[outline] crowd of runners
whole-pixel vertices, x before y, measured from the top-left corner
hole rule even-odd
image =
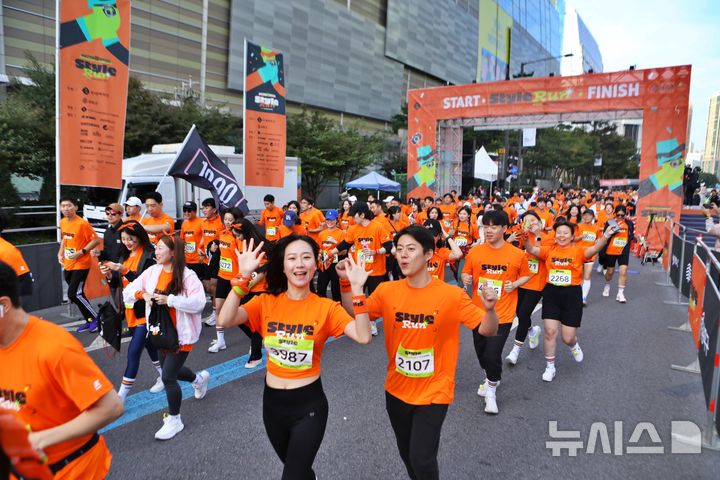
[[[362,345],[382,336],[387,351],[386,408],[399,452],[411,479],[439,478],[437,456],[442,425],[453,397],[461,324],[470,329],[480,368],[478,394],[484,398],[486,414],[497,414],[503,369],[502,351],[515,321],[517,326],[507,363],[518,364],[524,347],[537,348],[542,337],[545,359],[544,382],[555,379],[558,338],[567,346],[575,363],[584,361],[578,337],[584,309],[598,300],[591,290],[593,275],[603,275],[602,297],[611,296],[615,269],[618,273],[615,301],[627,303],[628,262],[634,237],[635,191],[537,190],[530,192],[485,192],[418,199],[344,197],[338,208],[320,212],[309,197],[279,207],[271,195],[264,196],[265,209],[253,220],[235,207],[221,211],[211,197],[201,203],[185,202],[181,226],[163,211],[163,198],[158,192],[106,206],[107,226],[101,239],[86,220],[77,215],[78,201],[62,198],[61,242],[56,261],[62,266],[68,297],[85,320],[77,332],[98,333],[102,321],[83,291],[95,256],[128,331],[127,365],[123,376],[110,382],[68,331],[23,311],[23,297],[33,291],[33,276],[18,249],[0,237],[0,365],[13,365],[0,371],[0,423],[20,420],[16,449],[27,453],[23,461],[5,462],[10,468],[32,470],[39,479],[47,468],[62,478],[104,478],[110,466],[109,450],[97,431],[119,417],[140,371],[144,350],[157,379],[149,392],[165,394],[169,408],[154,438],[169,441],[185,428],[180,415],[182,396],[179,381],[191,383],[196,399],[205,397],[211,375],[206,371],[193,372],[184,365],[189,355],[200,350],[213,354],[231,347],[224,332],[237,326],[249,337],[251,346],[246,368],[255,368],[267,357],[262,419],[271,445],[284,465],[282,479],[314,479],[313,462],[324,437],[329,408],[321,380],[321,358],[326,340],[344,335]],[[203,323],[216,331],[211,344],[198,345]],[[542,323],[533,324],[532,314],[542,301]],[[8,218],[0,209],[0,235]],[[175,343],[166,345],[168,330]]]

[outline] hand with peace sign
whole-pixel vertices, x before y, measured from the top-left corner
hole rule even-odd
[[[257,270],[266,254],[262,249],[264,242],[260,242],[258,246],[254,248],[254,239],[251,238],[248,245],[247,239],[242,241],[243,249],[242,253],[236,249],[236,254],[238,262],[238,270],[241,275],[248,278]]]

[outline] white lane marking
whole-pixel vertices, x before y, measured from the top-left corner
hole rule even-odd
[[[83,319],[78,321],[70,322],[62,324],[58,324],[63,328],[68,329],[73,329],[71,328],[77,327],[86,323]]]

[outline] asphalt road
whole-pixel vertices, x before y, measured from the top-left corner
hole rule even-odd
[[[677,298],[674,288],[654,285],[665,277],[658,266],[641,266],[633,259],[625,306],[615,302],[616,285],[610,298],[601,298],[603,279],[596,274],[579,336],[586,360],[577,365],[566,347],[558,348],[557,377],[551,384],[540,380],[544,365],[542,348],[523,351],[516,367],[505,367],[498,392],[499,416],[485,415],[483,400],[475,394],[479,383],[484,379],[473,350],[471,332],[462,330],[455,399],[444,424],[439,457],[441,476],[448,479],[474,479],[483,476],[518,479],[555,477],[601,479],[649,478],[664,479],[688,478],[717,479],[720,474],[720,452],[704,450],[699,454],[672,453],[671,421],[689,421],[703,426],[705,407],[700,376],[671,370],[670,364],[689,364],[696,357],[690,334],[668,330],[666,326],[682,324],[687,317],[686,307],[664,305],[663,301]],[[242,367],[250,342],[240,330],[227,332],[228,350],[214,355],[206,351],[215,332],[206,327],[187,364],[194,369],[210,369],[214,374],[208,394],[204,400],[184,399],[181,413],[186,429],[169,442],[154,441],[153,434],[162,425],[162,411],[166,406],[164,394],[153,395],[146,391],[157,377],[145,355],[134,391],[128,399],[126,416],[104,433],[114,457],[109,479],[267,479],[280,478],[281,466],[264,432],[261,413],[264,367],[249,373]],[[343,337],[327,345],[323,357],[322,381],[331,406],[325,439],[314,464],[319,479],[406,479],[385,410],[383,384],[386,361],[382,333],[368,346],[360,346]],[[556,421],[560,430],[579,430],[582,446],[575,456],[554,456],[548,446],[550,421]],[[125,365],[125,351],[112,359],[102,347],[89,353],[113,381],[119,385]],[[588,437],[594,422],[600,422],[607,430],[609,451],[605,454],[600,436],[593,453],[587,453]],[[647,431],[634,443],[629,442],[639,422],[651,422],[661,440],[654,443]],[[632,446],[662,446],[662,454],[627,453]],[[61,324],[71,321],[58,315],[65,307],[42,312],[44,317]],[[93,334],[77,335],[88,347],[94,341]],[[505,355],[513,342],[507,342]]]

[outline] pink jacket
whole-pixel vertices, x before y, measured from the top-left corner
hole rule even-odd
[[[181,295],[168,295],[168,306],[176,309],[176,315],[179,345],[188,345],[196,343],[199,338],[201,329],[201,314],[206,302],[205,292],[202,284],[195,273],[189,269],[185,268],[183,278],[183,290]],[[135,303],[135,293],[139,291],[148,292],[154,292],[162,269],[162,265],[154,265],[146,270],[123,290],[124,303]],[[146,303],[146,318],[149,318],[151,304]]]

